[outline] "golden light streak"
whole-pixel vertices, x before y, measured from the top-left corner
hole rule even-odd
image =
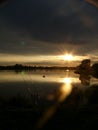
[[[58,58],[59,60],[68,61],[82,61],[80,60],[91,58],[88,56],[80,56],[69,54],[65,54],[67,55],[59,55]]]
[[[80,83],[79,78],[75,77],[77,78],[71,77],[65,77],[67,78],[63,78],[58,81],[65,84],[71,83],[69,84],[74,83],[79,83],[79,81]]]
[[[56,100],[57,100],[55,104],[51,106],[47,109],[46,110],[43,115],[41,119],[39,121],[35,126],[36,129],[41,129],[49,119],[53,116],[56,111],[56,110],[60,103],[64,101],[69,94],[70,94],[72,90],[71,79],[67,77],[65,79],[65,83],[61,86],[60,87],[58,91],[54,94]]]
[[[58,104],[54,104],[54,105],[50,107],[47,109],[46,110],[43,115],[42,117],[36,125],[35,123],[35,130],[41,129],[45,124],[53,115],[56,111],[57,107]]]
[[[64,78],[63,82],[67,84],[70,84],[72,82],[71,78]]]
[[[71,85],[72,81],[71,78],[67,77],[65,78],[64,79],[64,83],[60,88],[59,93],[60,91],[60,95],[58,101],[61,102],[66,99],[66,97],[71,93],[72,87],[72,83]]]
[[[17,63],[22,64],[22,63],[26,64],[24,63],[29,64],[34,63],[36,65],[40,65],[38,64],[42,65],[46,65],[63,66],[65,62],[69,62],[69,61],[73,64],[70,64],[70,66],[74,66],[78,64],[78,62],[79,62],[84,59],[89,58],[88,56],[75,56],[71,54],[61,55],[23,55],[7,54],[0,54],[0,63],[5,65],[6,63],[6,65],[9,64],[15,64]],[[74,61],[76,62],[73,62]]]

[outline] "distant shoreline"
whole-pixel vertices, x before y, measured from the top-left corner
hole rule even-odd
[[[14,64],[16,65],[6,66],[0,66],[0,70],[14,70],[18,71],[19,69],[19,71],[26,70],[74,70],[77,68],[75,67],[70,67],[64,66],[66,67],[62,66],[64,67],[58,66],[29,66],[18,64]]]

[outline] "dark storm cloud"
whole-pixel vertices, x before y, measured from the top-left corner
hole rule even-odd
[[[85,2],[80,0],[70,0],[51,0],[53,1],[47,0],[12,0],[5,6],[0,9],[0,23],[2,20],[5,25],[6,23],[7,28],[13,32],[13,30],[18,32],[25,37],[24,32],[28,33],[33,40],[45,41],[50,42],[62,42],[67,43],[65,42],[78,44],[89,43],[92,38],[96,35],[98,34],[98,16],[98,9],[97,9]],[[8,42],[12,36],[12,39],[17,39],[18,35],[13,37],[13,33],[6,36],[4,34],[4,37],[8,37],[3,40],[2,38],[0,39],[2,42],[6,39]],[[0,34],[2,34],[2,31],[0,31]]]

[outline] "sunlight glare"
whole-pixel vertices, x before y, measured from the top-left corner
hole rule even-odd
[[[73,56],[71,54],[67,54],[64,56],[64,60],[70,61],[73,60]]]
[[[59,91],[60,93],[60,95],[58,101],[61,102],[65,100],[67,96],[71,93],[72,89],[72,87],[71,83],[64,83],[61,87]]]
[[[61,55],[57,58],[64,60],[65,61],[72,61],[76,60],[76,56],[74,56],[71,54],[65,53],[67,54]]]
[[[72,82],[71,79],[72,78],[64,78],[63,82],[67,84],[70,84]]]
[[[64,83],[60,88],[59,93],[60,91],[60,95],[58,101],[61,102],[66,99],[66,97],[71,93],[72,87],[72,83],[71,85],[72,81],[71,78],[67,77],[63,79],[63,83]]]

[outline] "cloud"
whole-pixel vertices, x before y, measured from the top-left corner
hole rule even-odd
[[[65,42],[76,43],[76,45],[80,39],[81,42],[81,39],[85,41],[86,41],[86,38],[93,36],[98,33],[98,29],[97,25],[98,19],[97,15],[98,11],[97,10],[90,7],[90,9],[89,10],[89,5],[87,5],[83,2],[75,0],[73,3],[72,0],[55,0],[51,1],[47,0],[48,1],[42,0],[41,1],[39,0],[15,0],[6,5],[4,8],[1,8],[1,12],[0,14],[2,19],[6,21],[6,23],[10,26],[15,29],[19,28],[19,31],[23,33],[23,32],[27,32],[33,39],[38,40],[52,42]],[[71,38],[68,42],[69,37]]]
[[[79,0],[51,0],[53,1],[47,0],[11,0],[5,5],[1,7],[0,8],[0,51],[1,53],[22,54],[55,54],[60,53],[62,54],[67,51],[65,50],[69,51],[74,49],[77,53],[85,54],[93,49],[96,49],[96,46],[98,41],[97,37],[98,33],[98,9],[83,1]]]

